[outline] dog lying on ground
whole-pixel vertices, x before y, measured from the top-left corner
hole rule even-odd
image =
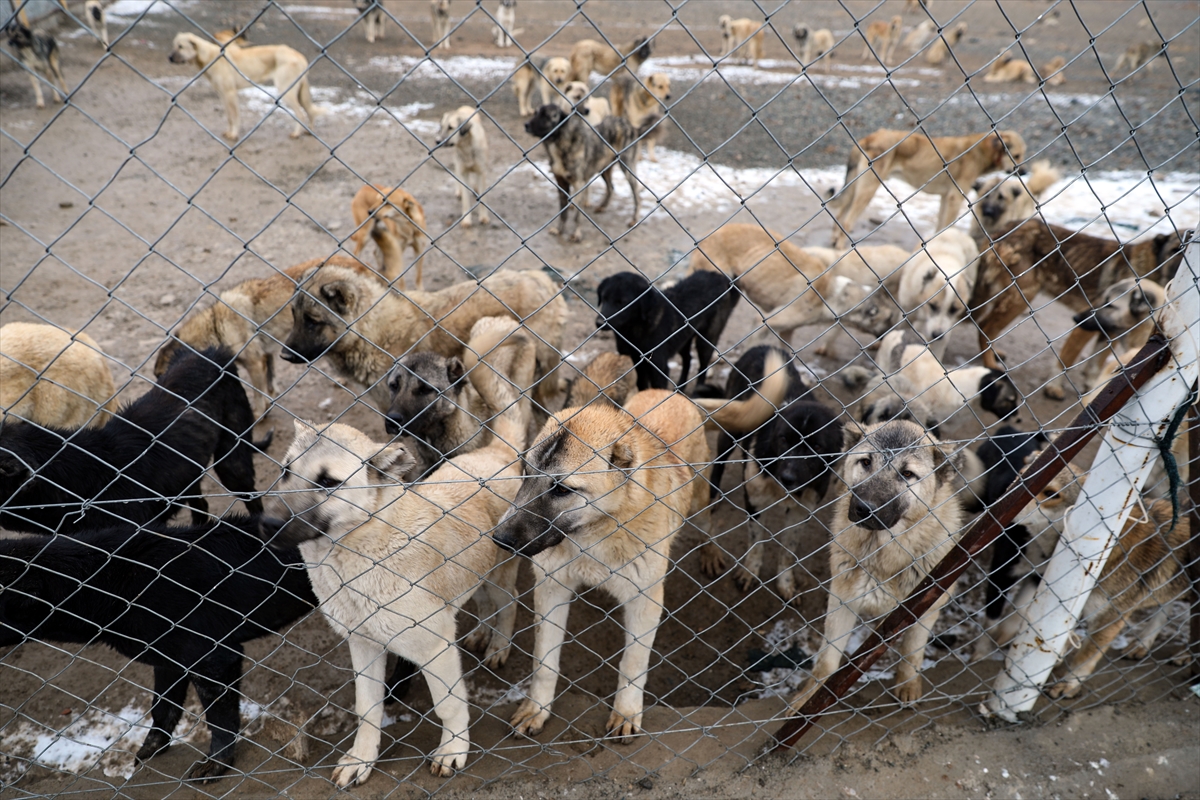
[[[957,46],[968,29],[967,22],[959,22],[952,28],[944,32],[932,42],[926,53],[926,62],[934,66],[940,66],[944,63],[952,48]]]
[[[310,129],[323,111],[314,104],[307,75],[308,61],[301,53],[285,45],[242,47],[232,42],[222,45],[211,43],[192,33],[178,33],[167,60],[176,64],[190,64],[203,74],[222,98],[228,121],[228,129],[221,135],[233,143],[239,140],[239,117],[238,90],[252,82],[258,84],[272,83],[281,96],[280,101],[292,110],[296,118],[295,128],[289,137],[295,139],[307,131],[301,121],[302,113]]]
[[[469,708],[460,657],[455,645],[457,613],[474,593],[481,621],[464,645],[483,652],[483,663],[496,670],[507,660],[516,617],[515,588],[518,562],[504,555],[486,533],[496,526],[517,493],[528,419],[516,395],[501,387],[508,397],[492,399],[505,410],[490,422],[494,435],[490,445],[449,460],[429,476],[428,482],[406,485],[401,481],[414,462],[401,445],[378,445],[353,428],[335,423],[321,432],[298,420],[277,499],[290,513],[270,526],[276,542],[299,545],[321,608],[333,628],[347,637],[356,678],[355,707],[360,722],[353,744],[334,771],[332,780],[339,789],[366,782],[379,755],[383,717],[385,653],[390,650],[417,663],[426,679],[436,713],[443,726],[441,743],[432,756],[431,772],[444,777],[465,766],[469,749]]]
[[[193,524],[205,524],[209,506],[199,490],[209,462],[226,489],[239,495],[251,513],[262,513],[261,500],[255,495],[254,448],[265,448],[270,442],[254,443],[248,437],[254,421],[230,352],[211,348],[200,353],[180,352],[156,385],[99,428],[67,429],[46,428],[30,423],[5,424],[0,432],[0,521],[12,529],[44,534],[70,533],[126,521],[136,523],[165,520],[182,501],[192,508]]]
[[[827,29],[810,29],[808,25],[798,24],[793,28],[793,35],[800,47],[800,67],[802,71],[813,68],[818,62],[824,60],[824,69],[827,74],[831,69],[835,42],[832,32]]]
[[[1160,41],[1144,41],[1130,46],[1117,61],[1114,71],[1118,72],[1124,68],[1127,68],[1126,76],[1131,75],[1145,65],[1147,73],[1153,71],[1155,60],[1165,53],[1165,45]]]
[[[423,207],[411,194],[399,187],[389,188],[378,185],[364,185],[355,195],[350,206],[356,228],[348,239],[354,242],[353,254],[357,259],[371,234],[371,228],[376,217],[383,218],[387,234],[393,237],[402,254],[408,247],[414,251],[415,287],[422,290],[422,256],[429,245],[426,220]],[[392,274],[385,264],[384,277],[389,282],[400,279],[400,288],[404,288],[402,271]]]
[[[1106,371],[1111,360],[1130,350],[1142,347],[1154,329],[1154,314],[1167,303],[1166,289],[1151,279],[1127,278],[1111,285],[1104,293],[1100,307],[1091,312],[1082,312],[1075,315],[1074,320],[1081,330],[1098,332],[1096,351],[1092,353],[1085,369],[1082,385],[1086,393],[1101,385],[1100,378]]]
[[[971,236],[955,228],[947,228],[914,253],[901,269],[896,299],[909,322],[929,345],[930,351],[939,359],[943,358],[948,341],[947,335],[967,317],[967,307],[976,277],[976,261],[979,251]]]
[[[489,209],[480,199],[487,187],[488,147],[486,132],[475,109],[469,106],[462,106],[452,112],[447,112],[441,119],[440,130],[435,149],[453,144],[453,173],[457,179],[456,195],[461,199],[460,225],[465,229],[472,227],[472,214],[477,216],[479,224],[487,226],[490,222]],[[478,211],[472,211],[477,205]]]
[[[595,214],[603,213],[613,194],[612,168],[617,165],[626,177],[632,196],[633,210],[627,226],[632,227],[637,223],[639,206],[636,176],[637,151],[633,129],[623,117],[609,116],[594,128],[576,114],[565,112],[557,106],[547,103],[525,125],[525,131],[542,141],[549,157],[551,169],[559,188],[560,211],[558,228],[550,231],[575,243],[583,239],[578,227],[581,211],[575,195],[583,193],[591,180],[598,174],[603,178],[606,190],[604,198],[589,210]]]
[[[543,105],[555,102],[559,96],[572,81],[571,63],[568,59],[560,57],[543,58],[536,65],[532,59],[528,59],[514,74],[512,80],[519,107],[519,113],[523,116],[531,116],[536,112],[528,99],[536,83],[540,92]],[[586,86],[587,80],[582,81]]]
[[[761,310],[768,329],[785,342],[793,330],[803,325],[844,322],[876,335],[885,333],[898,320],[899,312],[894,303],[877,291],[878,285],[860,285],[848,278],[831,273],[824,264],[772,231],[753,224],[727,223],[699,242],[691,257],[689,271],[717,270],[733,279],[737,288]]]
[[[978,199],[972,205],[973,217],[972,234],[978,242],[986,243],[1003,227],[1030,219],[1037,211],[1037,204],[1047,190],[1061,179],[1061,173],[1046,160],[1040,160],[1032,164],[1028,175],[997,176],[987,180],[976,181],[973,187]]]
[[[44,76],[47,81],[58,94],[61,102],[65,104],[68,92],[60,64],[59,50],[56,40],[48,34],[34,31],[22,23],[17,16],[13,16],[5,28],[9,46],[15,51],[17,60],[28,70],[38,109],[43,109],[45,104],[39,75]]]
[[[481,280],[464,281],[437,292],[399,292],[391,290],[375,276],[329,263],[311,272],[297,288],[292,304],[292,328],[284,343],[283,358],[293,363],[308,363],[327,356],[338,374],[361,385],[378,408],[387,409],[392,399],[384,378],[392,368],[397,358],[413,350],[431,351],[447,358],[461,357],[473,326],[481,317],[517,317],[532,333],[537,354],[537,381],[532,398],[544,408],[560,390],[555,373],[561,360],[560,348],[568,310],[559,288],[544,272],[499,270]]]
[[[638,141],[639,148],[644,148],[650,161],[657,163],[657,158],[654,151],[655,146],[665,133],[665,127],[661,124],[668,114],[664,103],[671,100],[670,78],[665,73],[653,73],[642,82],[630,75],[625,79],[621,94],[624,99],[623,114],[630,124]]]
[[[86,0],[84,7],[84,16],[91,31],[100,41],[107,50],[109,43],[107,25],[107,16],[103,4],[98,0]]]
[[[873,57],[885,65],[890,62],[894,51],[900,40],[903,23],[902,17],[896,15],[888,22],[877,21],[869,23],[865,39],[865,45],[861,58],[865,60]]]
[[[1005,53],[993,61],[983,79],[984,82],[997,83],[1021,82],[1029,84],[1037,84],[1039,80],[1035,70],[1029,62],[1015,57],[1009,53]]]
[[[598,402],[581,409],[565,409],[550,418],[525,458],[528,472],[510,510],[492,535],[497,544],[532,559],[535,575],[534,602],[536,618],[533,679],[528,693],[511,720],[516,732],[532,737],[541,731],[552,710],[570,602],[576,592],[600,586],[614,596],[623,610],[626,645],[619,667],[620,680],[605,731],[622,741],[641,732],[644,690],[656,631],[665,608],[664,587],[673,538],[686,521],[706,531],[709,527],[707,465],[710,457],[704,427],[714,423],[737,434],[752,430],[769,418],[788,388],[782,361],[774,355],[767,362],[762,394],[743,401],[691,400],[681,394],[658,390],[640,391],[622,408]],[[702,568],[717,569],[721,562],[711,542],[702,556]],[[706,424],[702,409],[711,413]]]
[[[297,285],[307,273],[322,265],[336,266],[373,278],[377,273],[356,260],[340,256],[327,259],[310,259],[266,278],[253,278],[220,292],[215,303],[188,316],[158,352],[154,368],[155,376],[160,379],[181,348],[199,352],[211,348],[224,348],[236,354],[236,360],[252,389],[251,404],[257,419],[266,414],[275,395],[274,380],[274,349],[288,334],[293,325],[291,304]]]
[[[496,24],[492,29],[496,47],[505,48],[516,45],[515,41],[512,37],[523,31],[516,28],[516,0],[501,0],[496,13]]]
[[[965,198],[962,187],[969,187],[983,174],[994,171],[1014,171],[1025,158],[1026,144],[1015,130],[932,138],[917,132],[881,129],[858,141],[847,163],[846,177],[841,192],[828,204],[834,218],[833,248],[841,247],[885,179],[895,173],[919,191],[937,195],[941,198],[936,230],[944,230],[954,222]]]
[[[745,463],[741,483],[748,520],[747,552],[733,575],[742,591],[749,591],[762,579],[763,555],[768,538],[778,542],[788,560],[780,560],[775,571],[777,591],[786,603],[797,596],[797,582],[793,572],[801,522],[788,522],[782,531],[768,531],[760,521],[761,512],[782,503],[789,517],[794,504],[800,506],[811,516],[827,491],[833,472],[833,464],[842,452],[843,435],[838,413],[811,399],[808,388],[792,364],[787,363],[788,391],[777,414],[762,426],[736,441],[727,431],[719,435],[711,482],[719,490],[725,466],[735,447],[741,447],[750,457]],[[766,359],[771,352],[779,352],[781,362],[787,355],[768,346],[758,346],[746,352],[734,365],[726,384],[724,395],[729,400],[745,400],[762,386]]]
[[[354,7],[360,13],[365,24],[366,41],[373,44],[376,38],[383,39],[385,30],[385,14],[380,0],[354,0]]]
[[[569,386],[564,408],[584,407],[602,395],[615,406],[621,406],[638,390],[636,384],[637,377],[633,361],[629,356],[611,352],[601,352],[588,363],[579,376]]]
[[[1126,245],[1045,223],[1035,218],[997,231],[994,245],[980,256],[977,278],[970,304],[970,313],[978,328],[984,365],[997,370],[1001,364],[993,346],[1007,326],[1030,309],[1030,301],[1042,291],[1077,313],[1089,313],[1102,304],[1104,292],[1115,282],[1128,277],[1149,277],[1164,285],[1173,278],[1182,258],[1182,245],[1179,233],[1164,234]],[[1074,328],[1058,353],[1065,371],[1070,369],[1096,333]],[[1049,398],[1061,400],[1064,394],[1061,376],[1047,383],[1044,392]]]
[[[830,592],[824,624],[824,642],[815,659],[810,680],[790,701],[791,711],[798,712],[819,687],[838,668],[856,625],[873,623],[893,611],[949,552],[963,532],[963,518],[953,479],[958,457],[949,455],[935,436],[910,421],[893,421],[861,430],[848,426],[848,446],[839,475],[846,488],[837,501],[831,529],[834,533],[830,549]],[[893,694],[904,704],[917,702],[924,692],[921,673],[926,644],[939,616],[956,588],[952,586],[927,612],[907,629],[897,644],[900,658]]]
[[[439,49],[450,50],[450,38],[452,23],[450,16],[450,0],[430,0],[430,6],[432,25],[432,46],[428,49],[431,51]]]
[[[514,319],[501,317],[484,317],[474,324],[461,360],[457,357],[446,358],[431,352],[410,353],[401,357],[385,379],[392,396],[385,423],[385,431],[392,436],[403,434],[412,438],[420,475],[425,474],[445,459],[483,446],[491,439],[486,423],[505,409],[494,404],[511,395],[528,405],[525,394],[533,381],[536,363],[534,343]],[[497,381],[507,386],[506,391],[496,387]]]
[[[192,527],[130,525],[80,530],[73,536],[0,538],[0,646],[15,646],[27,640],[107,645],[130,658],[154,668],[154,693],[150,730],[135,757],[142,763],[169,747],[183,711],[189,683],[195,686],[212,737],[208,755],[189,770],[186,780],[210,781],[233,767],[240,725],[239,704],[244,643],[285,628],[308,613],[317,603],[294,547],[275,554],[262,547],[256,517],[233,517]]]
[[[697,382],[701,384],[716,349],[716,345],[740,296],[739,292],[725,275],[706,271],[694,273],[665,291],[660,291],[638,273],[622,272],[604,279],[598,286],[599,313],[596,320],[597,329],[614,331],[618,353],[629,356],[636,365],[638,389],[666,389],[686,385],[691,365],[691,349],[694,341],[698,358]],[[669,360],[679,354],[682,364],[678,385],[671,382]]]
[[[745,18],[734,19],[728,15],[721,15],[718,24],[722,34],[722,48],[719,58],[723,59],[731,56],[740,51],[745,62],[753,66],[762,58],[765,27],[763,23]]]
[[[1064,70],[1067,64],[1066,58],[1059,56],[1048,62],[1041,68],[1040,73],[1047,86],[1053,87],[1062,85],[1065,81],[1065,75]]]
[[[15,322],[0,327],[0,408],[5,424],[23,420],[45,427],[64,429],[104,426],[117,410],[116,392],[110,369],[98,344],[87,333],[67,331],[51,325]]]

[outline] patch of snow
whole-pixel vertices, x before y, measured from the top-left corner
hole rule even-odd
[[[163,0],[117,0],[106,7],[106,15],[111,19],[135,19],[144,14],[148,15],[174,13],[178,9],[182,9],[190,3],[174,0],[169,4]]]
[[[489,708],[499,705],[505,705],[518,703],[525,699],[530,686],[531,676],[519,682],[499,689],[490,687],[472,685],[469,689],[470,698],[476,704],[484,708]]]
[[[279,7],[287,14],[306,14],[312,16],[358,16],[359,12],[353,6],[339,7],[320,6],[310,5],[284,5]]]
[[[377,56],[369,59],[368,64],[373,67],[412,78],[418,78],[442,80],[447,77],[455,81],[508,80],[519,66],[515,58],[494,58],[471,56],[432,57],[396,56]]]

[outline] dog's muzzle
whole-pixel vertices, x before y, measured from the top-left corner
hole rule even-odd
[[[1081,330],[1091,332],[1100,332],[1106,330],[1102,320],[1095,310],[1078,313],[1072,319]]]
[[[900,504],[893,499],[880,506],[876,505],[854,493],[850,503],[848,516],[851,522],[865,529],[879,531],[889,529],[899,521],[901,514]]]

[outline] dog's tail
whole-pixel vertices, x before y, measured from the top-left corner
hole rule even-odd
[[[773,349],[767,356],[764,367],[765,378],[757,390],[744,400],[730,401],[719,399],[692,399],[707,414],[706,427],[721,427],[729,433],[740,434],[752,431],[760,426],[774,415],[785,399],[789,386],[789,379],[781,353]]]
[[[1035,198],[1039,198],[1048,188],[1061,179],[1061,172],[1052,166],[1048,160],[1039,160],[1032,165],[1030,173],[1025,182],[1026,188]]]
[[[534,379],[536,364],[536,345],[515,319],[501,317],[483,317],[475,323],[462,358],[471,382],[494,416],[486,423],[494,437],[494,443],[511,450],[513,459],[524,449],[530,417],[530,402],[525,396]]]

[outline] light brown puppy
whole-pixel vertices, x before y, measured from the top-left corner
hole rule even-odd
[[[379,408],[386,409],[392,400],[384,379],[397,358],[413,350],[427,350],[446,357],[461,357],[473,326],[483,316],[517,317],[534,334],[539,380],[533,398],[546,408],[559,389],[556,377],[546,378],[557,370],[567,310],[560,288],[544,272],[499,270],[480,280],[465,281],[436,292],[399,292],[390,289],[374,275],[328,264],[312,272],[297,289],[292,304],[293,319],[291,332],[286,337],[283,358],[294,363],[308,363],[326,355],[338,374],[366,387],[368,395]]]
[[[890,62],[894,51],[900,40],[903,22],[901,16],[895,16],[888,22],[877,21],[869,24],[867,30],[862,58],[877,60],[886,65]]]
[[[219,46],[190,33],[180,33],[175,37],[169,59],[174,64],[190,64],[200,70],[222,98],[229,126],[222,136],[230,141],[237,141],[239,136],[238,90],[250,82],[258,84],[272,83],[296,117],[296,126],[290,135],[294,140],[307,131],[300,120],[303,114],[310,128],[323,111],[314,104],[307,75],[308,60],[292,47],[281,45],[242,47],[232,43]]]
[[[736,280],[738,289],[763,312],[766,326],[784,341],[800,326],[841,320],[876,335],[885,333],[899,317],[898,309],[877,291],[878,285],[863,285],[830,270],[822,263],[773,231],[751,224],[728,223],[701,241],[692,255],[689,270],[710,269],[719,271]]]
[[[813,68],[818,62],[824,60],[824,70],[827,74],[831,69],[835,41],[832,32],[828,29],[819,29],[813,30],[803,24],[796,24],[793,29],[793,34],[800,47],[799,62],[800,71]]]
[[[973,188],[978,199],[971,205],[974,216],[972,234],[979,242],[986,242],[1000,229],[1030,218],[1036,213],[1038,202],[1046,191],[1061,179],[1061,173],[1046,160],[1040,160],[1032,164],[1027,175],[1003,175],[975,182]]]
[[[662,122],[668,112],[664,103],[671,99],[670,77],[663,73],[655,73],[626,89],[623,94],[626,99],[624,113],[639,140],[639,147],[644,149],[651,162],[658,162],[653,148],[666,132]]]
[[[590,83],[590,73],[595,72],[606,78],[620,78],[626,74],[636,75],[641,66],[652,54],[652,43],[642,35],[629,43],[615,48],[604,42],[588,39],[577,41],[570,51],[571,80]],[[610,101],[613,113],[620,116],[624,115],[624,101],[621,80],[616,80],[610,93]]]
[[[103,426],[118,409],[113,379],[104,355],[95,341],[84,332],[73,332],[45,324],[14,322],[0,327],[0,411],[4,420],[21,419],[46,427],[65,429]]]
[[[524,459],[528,469],[512,508],[492,535],[499,545],[532,559],[535,573],[535,669],[528,695],[511,719],[517,733],[532,736],[543,730],[554,698],[570,602],[577,592],[602,586],[622,606],[626,643],[619,667],[620,680],[605,731],[621,740],[641,733],[644,689],[656,632],[666,607],[664,588],[672,541],[685,523],[709,531],[709,449],[704,430],[707,423],[732,431],[749,432],[770,417],[787,390],[787,376],[777,355],[767,361],[772,377],[763,383],[762,393],[744,401],[692,400],[680,393],[657,390],[640,391],[622,408],[605,403],[565,409],[550,419]],[[710,574],[724,565],[712,544],[704,549],[712,558],[701,566]]]
[[[421,257],[429,245],[424,208],[411,194],[399,187],[391,188],[371,184],[363,186],[355,195],[350,206],[355,224],[355,230],[349,238],[355,243],[353,255],[358,258],[370,234],[375,221],[369,221],[374,215],[385,220],[384,224],[387,234],[394,238],[402,254],[405,249],[412,248],[415,257],[416,287],[422,289]],[[394,271],[394,265],[385,264],[383,275],[389,281],[401,279],[400,288],[404,288],[401,271]],[[381,248],[381,261],[384,254]]]
[[[841,191],[828,205],[835,219],[832,247],[842,247],[857,221],[864,212],[884,180],[895,173],[917,190],[940,196],[941,200],[935,233],[949,227],[957,217],[965,198],[963,191],[984,174],[995,171],[1013,171],[1025,159],[1026,145],[1020,134],[1013,130],[932,138],[918,132],[881,129],[858,141],[847,162],[846,179]]]
[[[746,18],[734,19],[728,15],[721,15],[718,22],[722,35],[722,47],[720,58],[730,57],[740,50],[743,60],[754,66],[762,58],[765,24]]]
[[[1059,86],[1065,83],[1065,69],[1067,62],[1064,57],[1058,56],[1045,64],[1040,71],[1040,75],[1044,79],[1047,86]]]
[[[983,79],[984,82],[993,83],[1021,82],[1029,84],[1038,84],[1038,77],[1033,67],[1029,62],[1006,53],[998,58],[992,63]]]
[[[603,352],[594,357],[569,387],[564,408],[584,407],[601,395],[614,405],[621,406],[637,391],[636,376],[632,359],[628,356],[610,352]]]
[[[541,60],[536,67],[532,59],[526,61],[514,74],[512,80],[519,107],[519,113],[524,116],[531,116],[535,110],[530,101],[530,96],[535,85],[539,88],[543,104],[555,102],[572,80],[571,62],[567,59],[560,57],[549,57]]]
[[[815,659],[810,680],[789,702],[793,712],[799,711],[817,689],[838,668],[855,628],[860,624],[873,624],[895,609],[949,552],[962,533],[963,520],[955,478],[959,465],[934,435],[911,421],[893,421],[865,428],[860,434],[855,426],[846,427],[849,447],[843,460],[840,476],[846,488],[835,504],[830,549],[830,591],[824,625],[824,644]],[[902,703],[914,703],[923,695],[921,672],[926,645],[942,609],[954,592],[953,586],[898,640],[900,657],[894,693]]]
[[[943,32],[941,36],[935,39],[926,52],[926,62],[938,67],[944,63],[952,48],[959,44],[968,27],[966,22],[959,22],[951,29]]]
[[[450,38],[452,23],[450,16],[450,0],[430,0],[430,7],[432,26],[432,45],[429,50],[443,49],[450,50]]]

